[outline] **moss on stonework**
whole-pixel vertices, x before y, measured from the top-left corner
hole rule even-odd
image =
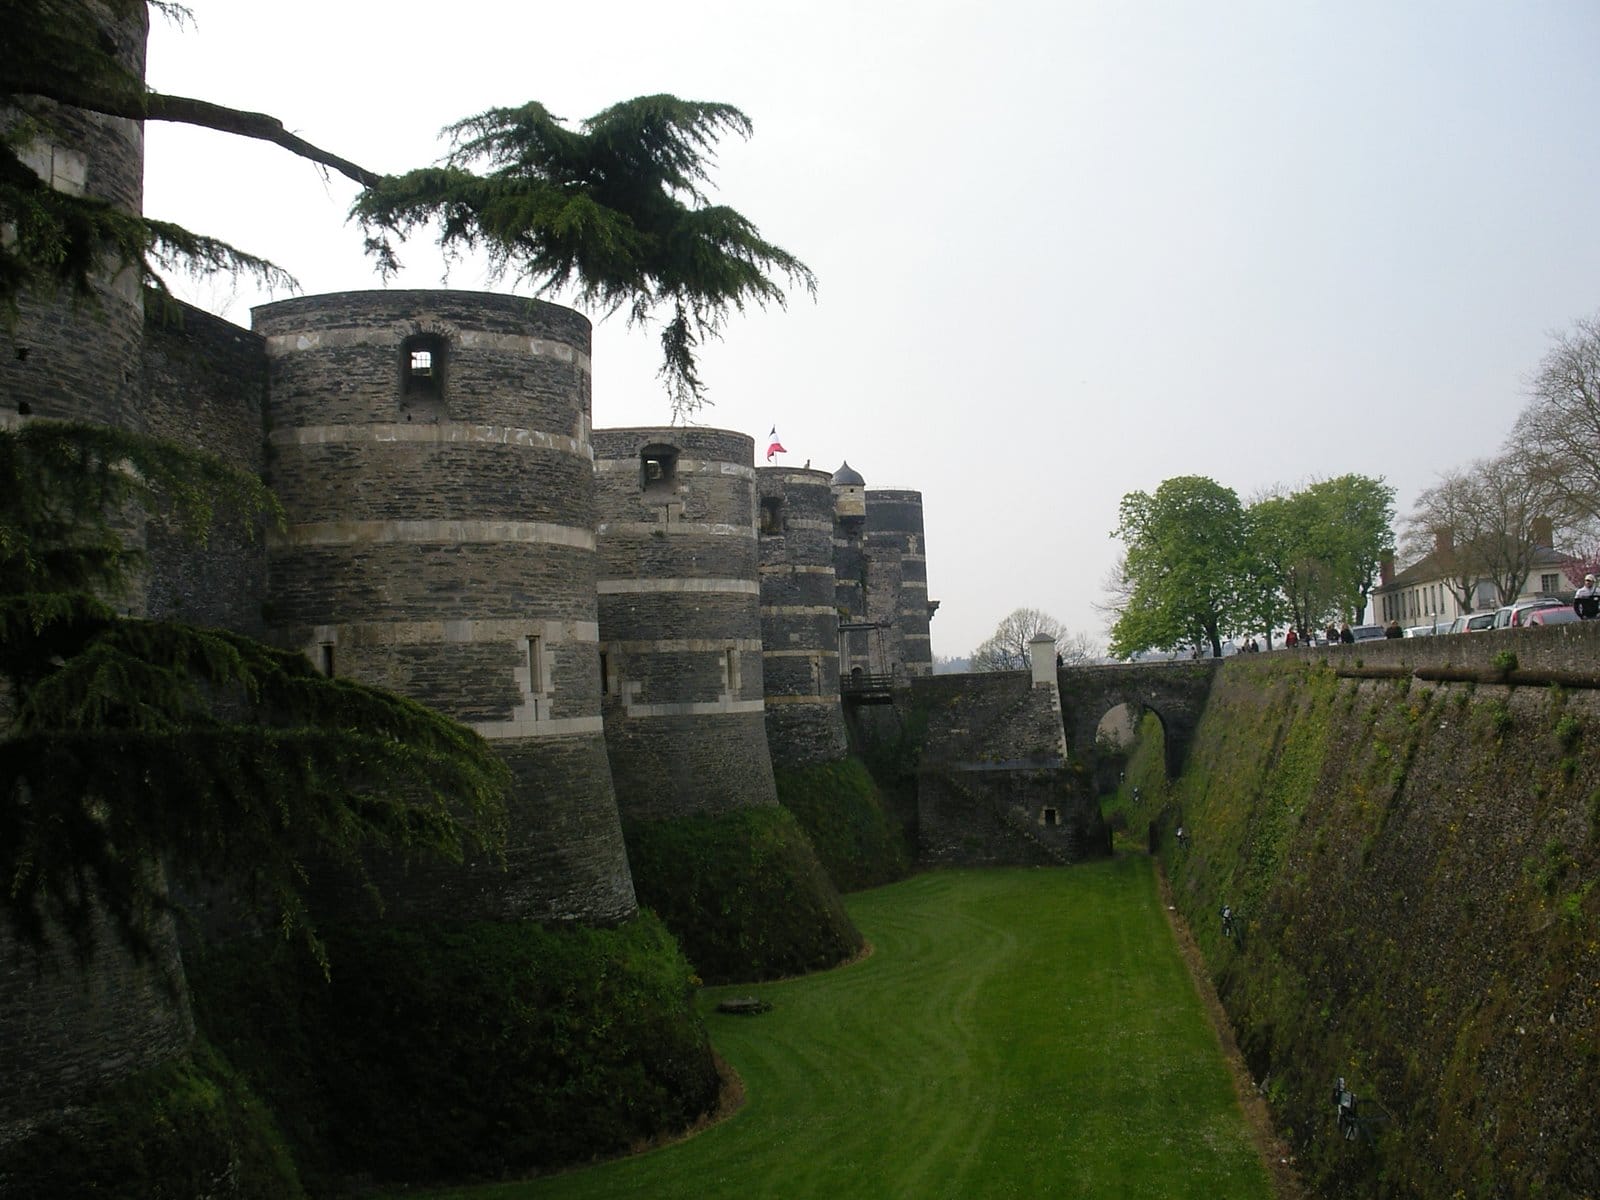
[[[856,954],[863,942],[805,833],[789,810],[775,806],[723,814],[624,823],[624,835],[639,901],[657,912],[679,941],[694,967],[709,983],[784,977],[833,966]]]
[[[909,870],[910,856],[902,831],[887,817],[875,783],[859,759],[847,758],[826,763],[775,770],[779,802],[795,816],[836,886],[845,893],[884,884],[904,877]]]
[[[33,1200],[73,1200],[85,1196],[138,1200],[161,1196],[235,1198],[239,1200],[300,1200],[304,1194],[293,1162],[269,1113],[220,1057],[201,1040],[188,1055],[128,1077],[86,1098],[81,1104],[42,1119],[24,1137],[0,1147],[0,1197]]]
[[[704,1025],[693,1010],[691,970],[661,922],[645,913],[617,929],[545,928],[529,921],[326,929],[332,980],[301,951],[276,940],[240,943],[208,953],[190,971],[198,1020],[278,1115],[309,1187],[320,1195],[373,1181],[389,1184],[496,1177],[569,1166],[683,1129],[715,1105],[719,1084]]]

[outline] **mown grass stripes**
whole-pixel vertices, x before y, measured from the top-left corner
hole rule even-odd
[[[748,1103],[735,1117],[679,1145],[548,1179],[449,1193],[484,1200],[621,1197],[1042,1197],[1269,1197],[1213,1035],[1164,920],[1148,860],[1131,856],[1067,869],[952,871],[925,875],[846,899],[851,915],[876,948],[872,957],[844,968],[785,983],[710,989],[701,998],[716,1046],[746,1081]],[[711,1011],[718,999],[751,991],[775,1004],[763,1017],[727,1016]]]

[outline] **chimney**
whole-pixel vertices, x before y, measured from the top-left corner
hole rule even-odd
[[[1434,554],[1442,558],[1449,558],[1453,553],[1453,531],[1447,527],[1434,530],[1435,540]]]
[[[1553,530],[1551,518],[1544,516],[1532,518],[1531,527],[1531,541],[1535,547],[1544,548],[1553,548]]]
[[[1394,574],[1394,551],[1384,551],[1380,558],[1380,586],[1386,586],[1393,582]]]

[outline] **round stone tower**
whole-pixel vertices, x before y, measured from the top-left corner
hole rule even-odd
[[[922,499],[920,491],[871,489],[865,495],[867,555],[871,565],[868,574],[868,617],[887,624],[890,632],[886,640],[893,669],[912,676],[932,674],[932,661]]]
[[[254,309],[254,329],[264,337],[270,370],[269,477],[288,514],[287,528],[270,543],[270,628],[276,641],[303,649],[322,670],[401,692],[463,722],[493,742],[513,771],[507,870],[488,862],[411,869],[388,911],[416,917],[616,922],[636,912],[604,742],[601,721],[590,407],[590,324],[572,310],[514,296],[444,291],[383,291],[296,298]]]
[[[0,1078],[0,1146],[26,1127],[28,1121],[97,1087],[182,1054],[192,1038],[193,1026],[175,935],[169,920],[151,929],[152,954],[138,959],[121,943],[108,921],[96,913],[94,958],[81,970],[64,931],[50,930],[57,940],[39,961],[12,938],[9,927],[0,931]],[[15,323],[0,323],[0,423],[15,424],[33,415],[129,428],[137,425],[143,310],[138,267],[134,266],[93,278],[94,297],[73,302],[68,294],[20,297]],[[31,98],[19,109],[0,108],[0,131],[30,117],[38,120],[38,136],[19,150],[21,159],[57,191],[99,199],[133,214],[142,211],[143,125]],[[149,16],[141,3],[115,15],[105,5],[89,4],[122,66],[142,78]],[[10,707],[0,701],[0,728],[11,720]],[[143,601],[135,594],[121,602],[138,609]],[[142,531],[131,525],[128,536],[141,537]]]
[[[598,583],[606,742],[623,817],[651,820],[777,804],[764,720],[753,440],[742,434],[710,428],[597,429],[594,433],[600,572]]]
[[[838,759],[847,753],[847,743],[839,690],[839,623],[833,560],[834,500],[827,472],[783,467],[758,468],[762,660],[768,746],[775,766],[799,766]]]
[[[106,271],[94,280],[94,298],[73,304],[67,295],[22,298],[14,326],[0,325],[0,393],[3,416],[34,415],[135,428],[144,304],[138,264],[117,271]],[[0,131],[27,117],[37,120],[38,135],[20,149],[20,158],[57,191],[102,200],[129,213],[141,213],[144,163],[143,123],[108,117],[30,97],[18,109],[0,109]],[[107,6],[88,1],[84,7],[100,15],[102,29],[119,62],[138,78],[143,76],[148,18],[145,4],[132,4],[114,15]]]

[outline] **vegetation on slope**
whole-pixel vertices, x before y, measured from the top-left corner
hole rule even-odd
[[[847,758],[803,767],[780,768],[775,771],[779,802],[794,815],[837,888],[845,893],[902,879],[909,869],[910,855],[902,834],[887,818],[877,788],[860,759]]]
[[[82,1104],[49,1114],[7,1150],[0,1176],[0,1196],[31,1200],[76,1200],[84,1196],[145,1200],[149,1197],[235,1197],[246,1200],[299,1200],[304,1196],[292,1161],[272,1118],[224,1062],[202,1040],[188,1056],[126,1078],[85,1099]]]
[[[691,971],[660,922],[646,914],[616,929],[543,928],[531,922],[327,929],[331,981],[305,956],[277,939],[213,949],[191,971],[197,1020],[275,1111],[314,1191],[325,1192],[361,1176],[393,1183],[530,1173],[584,1161],[687,1126],[715,1104],[719,1086],[703,1023],[693,1010]]]
[[[775,806],[707,816],[624,822],[624,833],[638,900],[658,913],[700,975],[712,982],[775,978],[821,969],[846,960],[861,948],[862,940],[803,830],[786,808]]]
[[[1423,1198],[1581,1196],[1600,1193],[1594,1096],[1600,1087],[1600,835],[1600,764],[1582,748],[1600,729],[1600,700],[1593,691],[1339,678],[1325,665],[1267,660],[1228,665],[1219,679],[1182,778],[1170,787],[1156,776],[1161,755],[1140,745],[1127,782],[1142,792],[1134,822],[1157,820],[1177,899],[1194,926],[1251,1066],[1311,1181],[1321,1192]],[[1341,1076],[1360,1100],[1354,1140],[1341,1138],[1331,1094]],[[1237,938],[1227,937],[1218,914],[1224,904],[1239,915]],[[1175,842],[1180,822],[1189,845]]]

